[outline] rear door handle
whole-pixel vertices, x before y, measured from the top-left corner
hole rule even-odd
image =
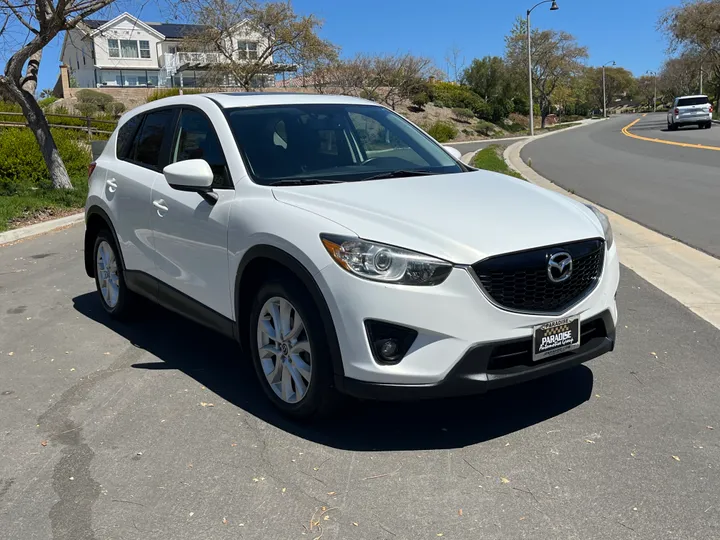
[[[111,178],[105,181],[109,192],[113,193],[117,190],[118,186],[115,179]]]
[[[163,217],[163,213],[161,212],[166,212],[170,209],[164,204],[166,204],[164,200],[161,199],[153,201],[153,205],[157,208],[157,212],[158,216]]]

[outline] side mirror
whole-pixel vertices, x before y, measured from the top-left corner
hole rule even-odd
[[[170,164],[163,169],[163,173],[169,185],[176,189],[184,191],[209,191],[214,177],[213,172],[209,164],[204,159],[191,159]]]
[[[443,145],[443,149],[454,158],[459,161],[461,161],[462,155],[460,151],[453,147],[445,145]]]

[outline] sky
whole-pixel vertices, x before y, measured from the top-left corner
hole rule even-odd
[[[447,70],[447,65],[444,59],[451,48],[458,48],[466,62],[488,55],[502,55],[504,51],[504,36],[508,34],[516,17],[525,15],[526,10],[540,0],[456,0],[446,3],[440,0],[292,0],[296,11],[303,14],[314,14],[325,22],[320,35],[341,47],[342,56],[352,56],[356,53],[409,53],[432,58],[440,69]],[[559,10],[551,12],[548,4],[540,6],[532,12],[531,23],[534,28],[564,30],[574,35],[580,44],[589,47],[588,65],[600,65],[612,61],[639,76],[650,70],[659,69],[666,55],[666,42],[657,28],[657,21],[662,12],[669,7],[680,4],[680,0],[558,0]],[[187,22],[171,18],[165,0],[118,0],[108,11],[94,18],[112,18],[124,11],[150,22]],[[59,74],[59,56],[62,34],[45,49],[41,65],[38,89],[53,87]]]

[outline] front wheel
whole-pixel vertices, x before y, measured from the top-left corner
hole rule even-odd
[[[312,299],[299,282],[292,279],[279,278],[265,283],[257,292],[252,306],[248,331],[253,364],[263,390],[273,403],[283,412],[299,420],[330,413],[336,396],[332,384],[332,373],[330,353],[319,313]]]

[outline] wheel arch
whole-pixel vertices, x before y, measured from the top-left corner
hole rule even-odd
[[[268,245],[255,245],[247,251],[240,262],[236,275],[234,293],[235,309],[238,338],[242,348],[246,353],[250,350],[246,329],[249,322],[249,307],[252,301],[252,295],[257,288],[272,273],[289,274],[300,282],[310,295],[318,310],[323,326],[331,356],[333,371],[336,378],[344,376],[344,371],[339,343],[330,310],[322,292],[315,279],[303,264],[290,254],[279,248]]]
[[[95,241],[98,232],[103,229],[107,229],[111,232],[116,247],[122,268],[125,268],[122,253],[116,232],[111,220],[106,212],[101,208],[97,206],[92,206],[87,210],[86,217],[86,227],[84,239],[84,261],[86,273],[91,278],[95,278],[95,268],[93,256]]]

